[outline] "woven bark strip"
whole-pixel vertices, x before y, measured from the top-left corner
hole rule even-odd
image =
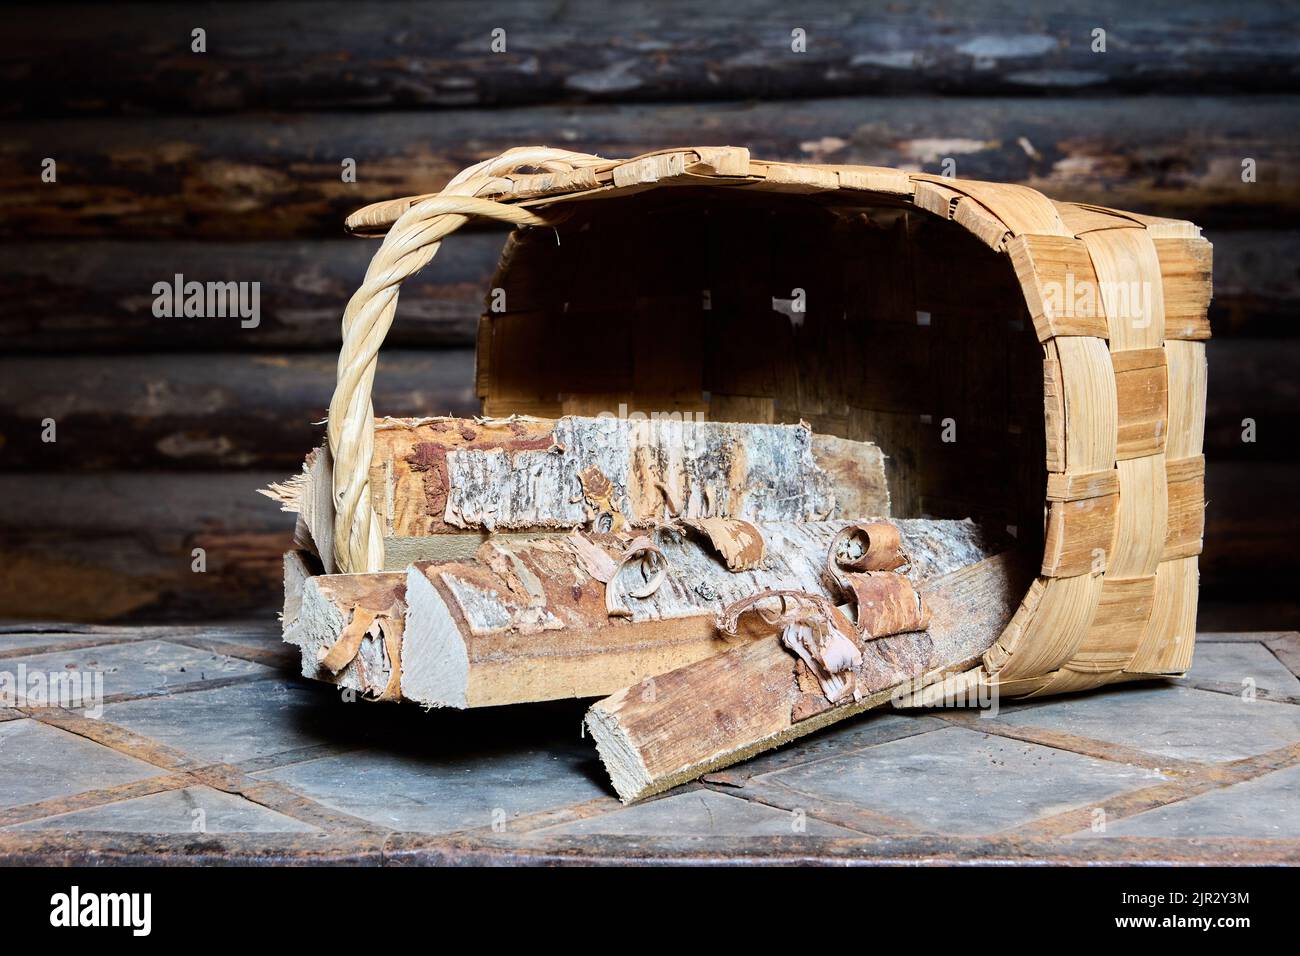
[[[1204,456],[1167,461],[1166,470],[1169,484],[1167,493],[1168,513],[1168,525],[1161,562],[1200,554],[1202,549],[1205,519],[1205,461]]]
[[[1165,451],[1168,425],[1168,380],[1165,349],[1161,347],[1112,353],[1117,395],[1117,458],[1126,459],[1151,456]]]

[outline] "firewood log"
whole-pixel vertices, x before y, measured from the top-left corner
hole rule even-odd
[[[666,518],[734,517],[752,521],[804,521],[888,514],[890,507],[882,454],[875,444],[813,434],[808,426],[569,416],[558,419],[379,419],[370,474],[371,501],[384,526],[384,570],[402,570],[415,561],[470,559],[490,534],[530,537],[595,525],[598,530],[617,530],[616,526],[649,527]],[[308,455],[302,474],[266,492],[298,515],[297,547],[317,553],[326,571],[333,571],[331,461],[326,448]],[[609,482],[606,496],[595,486]]]
[[[945,567],[938,577],[917,578],[932,614],[928,630],[868,640],[854,676],[861,697],[832,705],[803,670],[802,663],[773,635],[745,642],[726,652],[635,683],[591,707],[585,720],[619,797],[626,803],[666,790],[886,702],[951,673],[973,667],[1009,621],[1032,571],[1012,551],[957,568]],[[909,522],[900,521],[906,540]]]
[[[727,604],[768,589],[790,589],[838,600],[836,586],[825,577],[824,564],[831,543],[849,521],[756,522],[749,525],[763,540],[763,560],[748,570],[729,570],[725,551],[708,532],[687,527],[656,536],[660,581],[652,593],[643,593],[649,573],[637,559],[614,575],[629,535],[558,535],[523,542],[492,537],[471,560],[417,563],[405,573],[310,576],[302,586],[301,609],[286,625],[286,638],[302,647],[304,673],[377,698],[391,687],[393,658],[400,662],[400,697],[429,706],[469,707],[610,694],[637,681],[725,652],[733,645],[717,630],[717,615]],[[970,521],[912,519],[896,521],[918,582],[979,561],[999,548],[999,540]],[[333,674],[320,663],[346,634],[356,643],[356,659]],[[390,649],[397,614],[375,623],[373,617],[396,605],[399,596],[406,606],[399,649]],[[370,616],[366,633],[347,632],[359,609]]]

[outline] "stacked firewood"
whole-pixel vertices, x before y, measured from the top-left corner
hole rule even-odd
[[[284,637],[301,648],[303,673],[371,698],[462,708],[596,696],[586,722],[621,798],[633,801],[716,769],[973,667],[1011,617],[1024,578],[1002,539],[968,520],[890,519],[884,457],[873,444],[813,434],[807,426],[569,417],[561,419],[384,420],[377,427],[370,496],[384,529],[384,570],[367,574],[332,573],[331,466],[326,448],[311,453],[301,475],[268,491],[298,515],[297,548],[285,556]]]

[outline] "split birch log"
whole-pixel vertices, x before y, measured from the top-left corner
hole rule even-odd
[[[709,536],[697,535],[662,542],[667,576],[652,597],[625,598],[622,578],[614,586],[631,617],[611,617],[606,608],[606,585],[592,574],[574,539],[557,537],[520,544],[495,540],[481,550],[481,561],[416,564],[407,574],[317,575],[310,556],[297,550],[285,555],[285,640],[302,648],[303,676],[340,685],[368,697],[384,696],[393,679],[393,655],[380,634],[361,641],[354,660],[333,675],[320,662],[340,642],[358,607],[374,612],[391,605],[402,584],[408,607],[400,649],[400,696],[420,704],[461,708],[568,697],[599,697],[651,676],[724,652],[732,647],[716,629],[717,611],[743,597],[773,586],[828,594],[821,571],[826,550],[847,522],[797,523],[753,524],[765,541],[762,567],[730,572]],[[897,522],[920,575],[931,576],[991,554],[997,543],[975,523],[913,519]],[[631,567],[623,576],[637,578]]]
[[[284,598],[282,611],[280,615],[283,639],[288,643],[300,645],[300,623],[303,592],[307,581],[320,571],[314,566],[315,556],[301,549],[296,549],[284,553],[283,560]]]
[[[620,523],[643,529],[671,516],[687,519],[726,517],[757,521],[808,521],[890,514],[882,452],[873,444],[814,434],[806,425],[779,425],[681,420],[569,416],[554,420],[517,417],[506,419],[379,419],[370,475],[372,504],[383,525],[385,570],[400,570],[419,560],[458,560],[472,557],[489,534],[530,538],[542,533]],[[310,453],[300,475],[266,492],[298,515],[295,546],[317,553],[326,571],[334,570],[331,460],[327,448]],[[608,479],[609,495],[602,498],[591,483]]]
[[[405,598],[405,575],[397,571],[368,574],[302,576],[310,568],[302,551],[286,554],[286,609],[283,621],[284,640],[300,647],[302,676],[328,682],[371,699],[399,699],[401,662],[406,613]],[[290,598],[290,583],[296,587],[297,595]]]
[[[284,639],[301,648],[303,676],[334,683],[371,698],[400,696],[427,705],[464,707],[607,694],[636,681],[726,651],[730,646],[716,630],[716,612],[736,599],[773,586],[829,594],[818,571],[827,551],[850,522],[749,524],[764,541],[763,563],[746,571],[729,571],[717,529],[662,543],[667,565],[665,586],[648,599],[626,599],[621,578],[614,586],[630,617],[616,619],[608,614],[607,585],[591,574],[589,563],[571,538],[510,542],[495,538],[480,550],[480,560],[421,564],[409,572],[320,576],[313,556],[298,550],[285,555]],[[898,521],[918,575],[931,576],[991,552],[996,545],[970,521]],[[344,667],[334,673],[322,664],[360,614],[376,614],[401,605],[409,589],[411,610],[401,624],[400,643],[395,648],[393,627],[353,632]],[[394,660],[403,662],[394,684]]]
[[[713,657],[634,684],[592,706],[585,720],[619,797],[626,803],[658,793],[881,704],[893,695],[940,679],[946,674],[973,667],[1009,621],[1033,572],[1017,555],[1008,552],[957,568],[946,567],[937,579],[923,567],[916,575],[932,614],[928,630],[868,640],[854,677],[863,697],[832,707],[799,662],[773,635],[750,641]],[[908,547],[907,523],[899,521]]]
[[[752,523],[765,542],[765,556],[758,568],[730,571],[707,537],[662,535],[659,544],[665,563],[664,579],[653,595],[629,599],[626,579],[637,580],[637,570],[628,569],[611,584],[627,617],[609,615],[605,584],[593,573],[578,536],[553,537],[524,543],[489,540],[475,562],[419,563],[408,572],[406,592],[408,607],[401,685],[402,697],[427,705],[463,708],[538,700],[610,694],[637,681],[718,655],[731,647],[717,629],[717,613],[736,601],[768,589],[797,590],[837,600],[822,574],[829,547],[848,521]],[[1000,543],[971,521],[906,519],[897,521],[916,581],[925,580],[982,560],[1000,548]]]

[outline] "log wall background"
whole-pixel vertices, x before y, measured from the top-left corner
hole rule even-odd
[[[853,5],[819,1],[722,5],[590,3],[263,3],[107,5],[44,3],[9,9],[0,67],[0,286],[0,616],[106,619],[251,614],[275,607],[291,520],[253,490],[288,473],[319,438],[336,356],[339,317],[375,246],[342,236],[343,215],[369,201],[437,189],[454,171],[511,145],[545,143],[621,157],[671,144],[747,144],[761,158],[889,165],[935,172],[951,156],[961,177],[1028,183],[1056,197],[1195,219],[1215,245],[1202,627],[1297,627],[1300,526],[1296,375],[1300,358],[1300,19],[1289,3],[1103,0],[1022,4],[991,0]],[[454,236],[422,279],[408,286],[379,375],[376,408],[389,414],[471,413],[474,324],[504,234],[481,230]],[[261,324],[246,330],[235,318],[154,318],[152,286],[179,273],[188,280],[261,282]],[[806,30],[807,53],[791,53],[791,29]],[[506,30],[507,52],[490,53],[493,29]],[[44,158],[57,160],[57,183],[41,182]],[[191,52],[193,29],[206,30],[207,53]],[[1106,29],[1107,52],[1090,50],[1094,28]],[[44,418],[57,421],[57,442],[40,440]],[[356,160],[357,182],[341,181],[343,159]],[[1242,160],[1256,161],[1257,181],[1242,182]],[[206,550],[206,572],[192,571],[194,548]],[[1245,418],[1256,421],[1256,442],[1242,442]]]

